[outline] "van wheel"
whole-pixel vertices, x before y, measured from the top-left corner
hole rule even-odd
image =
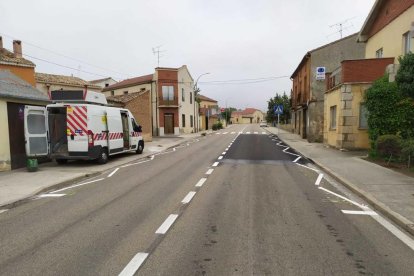
[[[138,145],[138,147],[136,151],[137,154],[142,154],[143,152],[144,147],[142,142],[139,142]]]
[[[56,159],[56,162],[60,165],[66,164],[68,161],[67,159]]]
[[[108,160],[108,155],[107,150],[103,148],[100,153],[98,158],[97,161],[100,164],[106,164]]]

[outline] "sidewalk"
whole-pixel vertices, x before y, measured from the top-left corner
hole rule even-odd
[[[38,171],[34,172],[28,172],[26,168],[5,172],[0,172],[0,209],[6,209],[17,203],[52,187],[60,187],[72,182],[90,177],[95,176],[105,171],[136,160],[146,158],[151,155],[165,150],[200,136],[202,132],[194,134],[185,134],[178,136],[154,137],[152,142],[146,142],[143,154],[128,153],[112,156],[109,159],[107,164],[99,165],[92,161],[77,161],[69,162],[64,165],[59,165],[55,162],[50,162],[38,165]]]
[[[364,160],[360,158],[363,153],[359,152],[344,152],[331,148],[319,143],[310,143],[296,135],[280,129],[269,127],[268,130],[273,133],[278,135],[281,140],[307,158],[312,160],[316,165],[357,194],[363,198],[375,208],[381,212],[400,226],[414,235],[414,179],[399,173]]]

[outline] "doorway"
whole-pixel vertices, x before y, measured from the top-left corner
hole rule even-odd
[[[164,114],[164,133],[167,134],[174,134],[174,114]]]
[[[11,162],[11,168],[12,170],[20,168],[26,166],[26,155],[24,133],[24,104],[13,103],[7,102],[8,123],[9,133],[10,148]]]

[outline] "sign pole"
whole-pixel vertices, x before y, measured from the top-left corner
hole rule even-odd
[[[278,114],[278,118],[277,129],[277,135],[279,135],[279,128],[280,118],[280,114]]]

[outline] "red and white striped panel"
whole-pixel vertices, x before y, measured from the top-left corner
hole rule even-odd
[[[69,135],[80,136],[86,136],[88,131],[87,126],[87,107],[85,106],[68,106],[67,109],[67,127],[69,131],[70,129],[70,134],[68,133]]]
[[[138,137],[142,135],[142,133],[140,132],[131,132],[131,136],[134,137]]]
[[[98,133],[94,134],[94,139],[95,141],[102,140],[107,140],[107,133],[105,132],[101,132],[103,133]]]
[[[121,132],[117,133],[109,133],[109,140],[122,139],[123,137],[123,133]]]

